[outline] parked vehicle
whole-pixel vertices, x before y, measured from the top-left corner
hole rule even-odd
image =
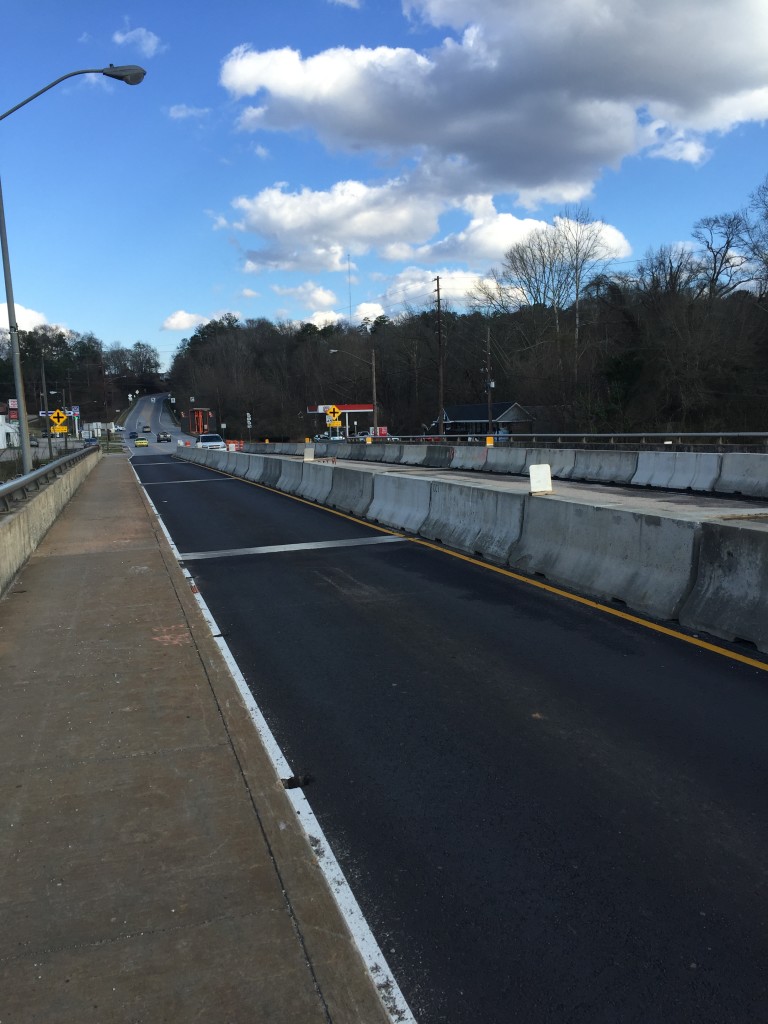
[[[372,427],[366,430],[360,431],[350,438],[351,441],[365,442],[368,437],[378,441],[386,441],[399,442],[400,438],[386,432],[386,428],[379,428],[376,430]]]
[[[194,446],[197,448],[205,449],[226,450],[226,442],[219,434],[209,433],[199,435]]]

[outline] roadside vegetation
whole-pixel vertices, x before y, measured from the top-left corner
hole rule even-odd
[[[318,328],[314,324],[251,319],[242,322],[231,313],[203,324],[179,344],[167,376],[160,380],[158,352],[140,342],[130,348],[105,346],[92,335],[69,334],[47,326],[21,336],[25,367],[45,364],[52,390],[81,405],[84,419],[114,419],[126,407],[128,392],[168,389],[176,396],[175,413],[181,414],[193,403],[212,409],[216,424],[226,423],[229,437],[247,437],[246,413],[252,414],[252,437],[297,438],[317,432],[319,420],[307,417],[306,406],[327,403],[371,402],[372,357],[375,353],[379,421],[401,435],[429,430],[438,417],[440,394],[445,406],[486,402],[488,379],[494,380],[493,400],[552,410],[562,426],[585,431],[718,430],[764,430],[768,387],[768,176],[741,211],[702,217],[693,227],[693,244],[664,244],[623,265],[607,247],[599,223],[583,208],[566,210],[549,225],[511,247],[467,297],[461,312],[433,302],[354,325],[344,321]],[[12,394],[8,352],[0,360],[2,392]],[[30,412],[41,396],[28,369]]]

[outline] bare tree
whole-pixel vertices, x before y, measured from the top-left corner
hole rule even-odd
[[[703,217],[694,225],[693,236],[700,246],[698,257],[702,291],[710,300],[727,295],[754,280],[755,274],[748,254],[741,246],[747,226],[746,220],[742,212]]]
[[[752,265],[753,280],[762,298],[768,297],[768,174],[764,180],[751,195],[748,208],[743,215],[743,226],[740,242]]]
[[[505,253],[501,267],[490,271],[486,278],[471,291],[468,297],[471,305],[489,315],[514,312],[527,307],[534,312],[533,322],[534,336],[528,340],[528,348],[544,344],[548,334],[553,331],[557,345],[562,341],[562,312],[572,306],[574,315],[573,341],[569,375],[576,384],[578,377],[578,366],[582,355],[581,316],[583,296],[593,279],[605,274],[608,265],[615,255],[606,242],[603,223],[593,220],[587,208],[565,208],[554,220],[553,224],[535,230]],[[558,352],[558,363],[562,365],[562,353]]]
[[[511,313],[525,306],[548,308],[556,314],[568,303],[571,292],[571,278],[570,269],[564,259],[562,240],[556,227],[545,226],[530,233],[526,238],[512,246],[504,255],[501,268],[491,268],[486,278],[472,289],[469,296],[471,305],[488,313]]]
[[[585,290],[595,278],[602,276],[616,253],[605,243],[604,224],[593,219],[588,209],[581,206],[576,208],[566,207],[555,219],[555,228],[561,240],[562,257],[569,270],[572,302],[574,311],[573,366],[574,384],[578,378],[578,367],[581,356],[581,301]]]

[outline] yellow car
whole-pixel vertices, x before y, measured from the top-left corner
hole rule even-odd
[[[139,437],[134,441],[135,447],[148,447],[149,445],[147,438],[143,437]]]

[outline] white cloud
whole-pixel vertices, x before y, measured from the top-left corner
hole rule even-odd
[[[117,45],[125,45],[136,48],[144,58],[151,58],[163,52],[168,48],[160,40],[156,34],[145,28],[128,29],[126,24],[126,31],[116,31],[112,38]]]
[[[379,303],[375,302],[364,302],[358,304],[355,308],[353,316],[353,322],[360,323],[367,318],[372,322],[385,313],[384,307]]]
[[[758,0],[604,0],[446,0],[402,0],[404,15],[441,33],[441,41],[430,50],[404,47],[337,47],[306,55],[289,47],[261,52],[247,45],[234,48],[221,64],[220,83],[239,102],[237,125],[261,146],[267,132],[310,132],[327,150],[375,157],[388,176],[375,181],[347,180],[316,189],[280,182],[234,199],[234,228],[255,236],[242,257],[246,273],[282,270],[348,273],[350,259],[370,255],[407,265],[381,302],[387,311],[404,301],[420,305],[439,267],[444,295],[460,301],[474,282],[516,242],[545,223],[533,211],[545,205],[565,206],[588,202],[600,174],[631,156],[699,164],[707,159],[719,135],[745,122],[768,122],[768,3]],[[632,252],[625,236],[612,225],[602,224],[605,245],[622,258]],[[332,309],[334,304],[283,291],[316,311]],[[514,216],[506,197],[531,215]]]
[[[243,111],[239,124],[243,130],[273,131],[312,130],[328,148],[376,152],[390,159],[412,159],[438,190],[455,198],[473,191],[524,195],[526,202],[576,202],[586,197],[602,168],[618,166],[625,157],[643,152],[649,141],[643,120],[664,121],[670,141],[650,140],[653,155],[699,162],[706,147],[700,136],[768,118],[768,4],[760,0],[610,0],[404,0],[407,16],[449,33],[440,46],[423,53],[405,47],[333,48],[306,57],[290,48],[260,52],[244,45],[234,49],[223,62],[220,81],[235,99],[254,97],[257,103]]]
[[[260,293],[252,289],[248,288],[243,288],[239,293],[241,297],[249,299],[259,297]]]
[[[539,219],[518,217],[496,210],[492,195],[470,195],[455,203],[399,179],[372,188],[359,182],[341,182],[328,191],[304,190],[290,194],[283,185],[274,186],[249,199],[241,197],[232,204],[243,215],[242,228],[263,238],[263,247],[247,251],[244,268],[249,274],[269,270],[294,270],[348,272],[349,253],[361,256],[371,252],[391,262],[419,262],[430,265],[451,261],[485,267],[499,260],[509,247],[546,223]],[[605,232],[610,232],[611,246],[625,255],[631,250],[621,232],[606,225]],[[449,215],[464,222],[464,226],[448,233],[442,232],[441,217]]]
[[[355,9],[360,9],[360,0],[328,0],[333,5],[344,6]]]
[[[201,108],[188,106],[185,104],[178,104],[170,107],[168,112],[171,119],[180,119],[201,118],[205,116],[209,113],[209,108]]]
[[[25,307],[14,302],[17,325],[20,330],[29,331],[48,323],[47,317],[42,313]],[[9,331],[9,322],[8,317],[7,306],[4,302],[0,304],[0,330]]]
[[[251,272],[267,269],[302,269],[346,271],[348,254],[362,254],[375,247],[402,241],[416,243],[428,238],[438,229],[439,217],[443,205],[438,195],[410,194],[403,182],[395,180],[379,186],[369,186],[357,181],[339,182],[327,191],[303,190],[291,193],[281,184],[270,187],[250,198],[242,196],[233,201],[233,206],[243,217],[243,227],[265,239],[264,247],[248,252],[245,270]]]
[[[498,260],[501,255],[514,244],[544,225],[543,221],[528,218],[520,219],[508,213],[500,213],[496,210],[491,196],[469,196],[463,201],[462,207],[470,219],[464,229],[448,234],[437,240],[412,249],[409,253],[396,250],[383,254],[398,259],[418,259],[424,262],[434,263],[440,260],[456,260],[474,263]]]
[[[653,158],[693,164],[699,164],[705,161],[710,155],[710,151],[704,144],[701,139],[691,137],[684,132],[675,132],[661,139],[648,151],[648,155]]]
[[[343,315],[335,311],[318,311],[300,322],[308,322],[313,324],[319,328],[335,324],[344,319]]]
[[[273,290],[278,296],[291,296],[307,308],[315,309],[332,305],[337,302],[337,298],[333,291],[318,285],[312,281],[308,281],[300,285],[294,287],[274,285]]]
[[[178,310],[168,316],[162,323],[161,330],[166,330],[181,331],[193,329],[208,322],[209,318],[182,310]]]
[[[431,270],[416,266],[409,266],[394,277],[388,287],[383,298],[383,305],[389,316],[394,318],[398,312],[407,308],[420,309],[434,305],[436,300],[436,278],[440,277],[440,292],[442,301],[455,300],[457,305],[461,305],[470,289],[479,279],[481,275],[453,269]]]

